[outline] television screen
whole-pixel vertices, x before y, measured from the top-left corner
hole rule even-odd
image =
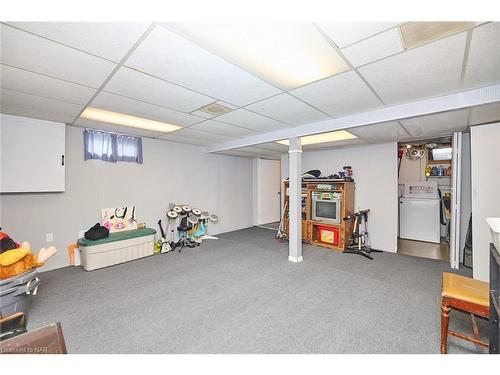
[[[316,216],[319,217],[333,219],[337,219],[336,214],[337,216],[337,210],[336,208],[337,202],[316,202]]]

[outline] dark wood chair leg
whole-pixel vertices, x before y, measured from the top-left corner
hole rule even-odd
[[[448,331],[449,319],[449,315],[451,308],[442,302],[441,305],[441,354],[446,354],[447,352],[447,345]]]

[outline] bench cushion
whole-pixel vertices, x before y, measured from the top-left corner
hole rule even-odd
[[[489,283],[451,273],[443,273],[442,288],[442,296],[456,299],[483,306],[489,306]]]

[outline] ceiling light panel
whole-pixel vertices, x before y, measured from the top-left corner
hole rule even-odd
[[[361,74],[387,105],[391,105],[438,96],[457,91],[460,87],[460,82],[466,39],[465,32],[410,50],[364,66],[358,69]]]
[[[145,31],[149,25],[148,23],[137,23],[131,22],[127,23],[113,22],[16,22],[9,23],[19,28],[58,42],[116,62],[120,61]]]
[[[456,131],[463,131],[467,129],[468,119],[468,110],[462,110],[452,111],[436,114],[412,118],[411,119],[401,120],[402,123],[408,131],[413,137],[420,137],[435,136],[450,135]]]
[[[164,122],[181,126],[188,126],[204,120],[202,118],[181,112],[172,110],[162,107],[110,93],[106,92],[100,92],[92,102],[90,106],[116,112],[149,119],[157,121]]]
[[[189,128],[192,129],[208,132],[215,134],[232,137],[237,137],[239,138],[247,136],[254,135],[255,133],[254,131],[244,128],[223,123],[213,120],[207,120],[192,126]]]
[[[184,112],[190,112],[202,106],[214,101],[214,99],[207,96],[151,76],[122,66],[113,76],[103,90],[144,101],[149,103]]]
[[[445,37],[464,30],[474,24],[473,22],[408,22],[400,26],[401,33],[405,48],[407,49],[416,47]]]
[[[476,87],[500,83],[500,22],[493,22],[478,27],[473,30],[464,79],[464,86],[468,88]]]
[[[12,66],[47,75],[72,82],[96,88],[100,87],[103,82],[109,75],[116,65],[113,63],[77,50],[13,28],[2,24],[1,27],[1,44],[2,52],[0,55],[0,62]]]
[[[350,61],[353,66],[357,67],[380,59],[403,51],[404,49],[402,45],[400,36],[396,27],[387,31],[369,38],[344,49],[342,51],[345,57]]]
[[[389,122],[365,126],[353,128],[352,127],[349,131],[365,141],[372,143],[388,142],[393,141],[397,141],[404,140],[410,138],[409,135],[397,121]]]
[[[291,91],[290,93],[333,117],[335,117],[358,112],[362,112],[382,107],[382,103],[362,80],[354,71],[349,71],[311,84]]]
[[[270,118],[248,111],[244,109],[238,109],[231,112],[218,117],[217,118],[218,121],[227,123],[233,125],[239,126],[259,132],[266,132],[281,129],[288,128],[289,126]]]
[[[186,37],[202,47],[207,49],[241,67],[252,74],[265,80],[284,90],[290,89],[345,71],[348,67],[343,60],[316,28],[312,23],[277,22],[273,23],[255,23],[236,22],[232,23],[180,23],[170,24],[166,26]]]
[[[84,119],[80,117],[71,125],[77,127],[84,128],[88,128],[101,130],[110,132],[133,135],[154,138],[158,137],[166,133],[155,131],[139,128],[129,127],[125,127],[121,125],[117,125],[95,121]]]
[[[328,119],[329,117],[318,110],[296,98],[286,93],[275,96],[245,107],[253,111],[292,125],[296,126]]]
[[[177,130],[181,128],[180,126],[152,120],[138,117],[116,112],[109,111],[97,108],[87,107],[80,116],[81,118],[99,122],[108,123],[121,126],[138,128],[143,129],[160,132],[169,132]]]
[[[357,138],[355,135],[345,130],[337,131],[307,136],[301,137],[301,144],[304,145],[320,144],[321,143],[342,141]],[[275,142],[284,145],[289,145],[289,140],[282,140]]]
[[[126,62],[126,65],[196,91],[235,105],[243,106],[261,99],[280,93],[278,89],[258,78],[172,32],[158,25],[138,47]]]
[[[359,138],[353,138],[355,139],[344,140],[338,141],[313,144],[303,146],[303,150],[306,151],[320,150],[329,149],[334,149],[338,150],[339,149],[352,147],[356,145],[363,144],[367,144]]]
[[[496,102],[498,103],[493,103],[475,107],[471,108],[470,125],[480,124],[492,122],[496,122],[496,121],[500,122],[500,103]]]
[[[353,43],[378,33],[396,26],[399,23],[383,22],[379,23],[369,22],[322,22],[318,24],[322,30],[333,40],[338,47],[342,48]]]
[[[0,81],[1,87],[7,89],[56,100],[60,100],[77,104],[87,104],[91,97],[95,94],[96,90],[85,86],[46,76],[5,65],[0,65],[0,73],[1,77]]]
[[[37,96],[6,89],[2,89],[0,96],[0,108],[2,113],[59,122],[71,123],[83,108],[83,105],[79,105],[75,104]]]

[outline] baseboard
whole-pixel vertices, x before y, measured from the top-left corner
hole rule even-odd
[[[298,263],[302,261],[303,261],[303,257],[302,256],[298,257],[295,257],[289,256],[288,259],[291,262]]]

